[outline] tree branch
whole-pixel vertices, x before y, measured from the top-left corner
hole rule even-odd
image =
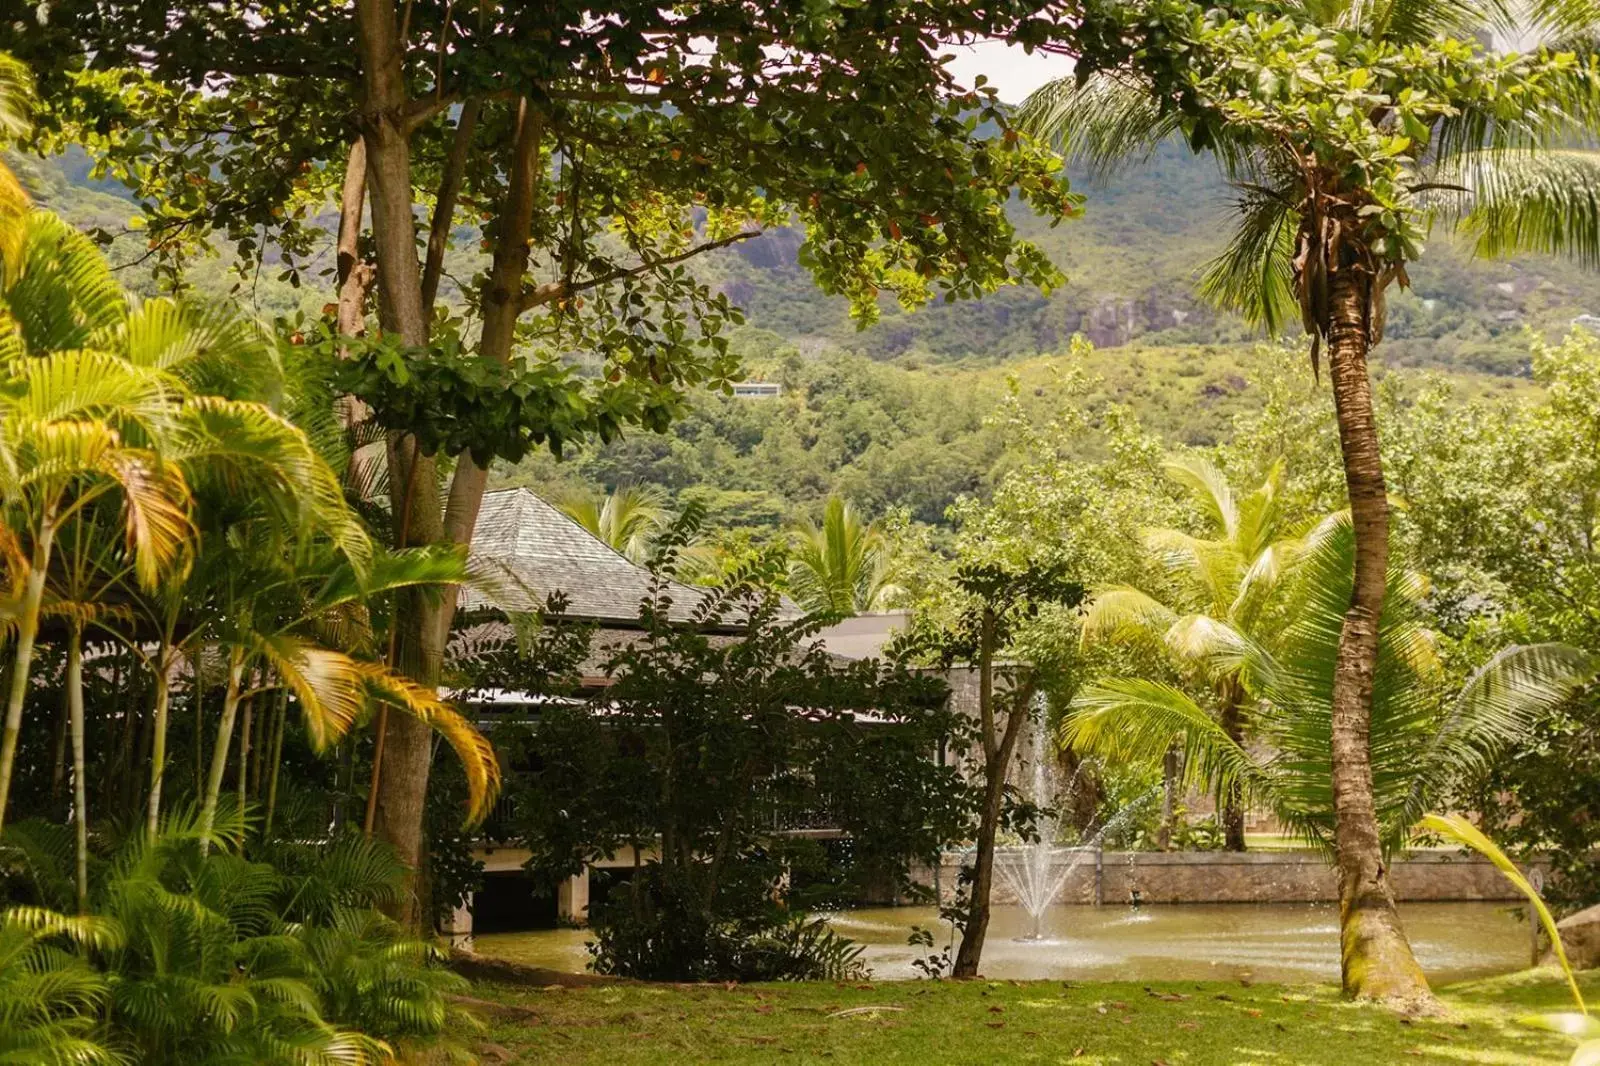
[[[524,289],[520,309],[524,311],[613,282],[639,276],[656,269],[685,261],[699,255],[762,235],[764,229],[746,230],[718,240],[705,242],[673,255],[647,261],[636,267],[622,268],[591,278],[570,283],[564,280],[548,282]]]
[[[455,135],[439,186],[431,219],[422,279],[422,297],[424,312],[430,315],[435,302],[442,273],[444,257],[474,133],[482,101],[473,98],[464,104],[457,123]]]

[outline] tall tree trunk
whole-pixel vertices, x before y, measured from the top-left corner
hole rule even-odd
[[[69,700],[63,698],[52,741],[52,764],[50,797],[52,805],[61,799],[66,785],[67,758],[70,712]]]
[[[409,99],[403,76],[404,45],[393,0],[356,0],[358,48],[363,73],[362,130],[367,156],[367,184],[377,265],[380,315],[384,329],[409,348],[425,348],[429,338],[415,238],[414,202],[409,149]],[[410,716],[396,715],[389,724],[374,822],[376,836],[392,845],[408,874],[392,916],[413,929],[421,924],[416,880],[423,860],[423,817],[431,755],[429,729]],[[443,534],[434,460],[417,455],[409,437],[395,433],[387,444],[391,486],[415,482],[408,518],[395,511],[396,528],[406,522],[412,544],[437,543]],[[439,619],[425,597],[414,592],[403,595],[393,623],[398,628],[397,666],[420,684],[436,687],[442,663],[443,635],[435,633]]]
[[[15,758],[29,681],[38,621],[53,541],[53,531],[47,523],[38,535],[25,588],[18,623],[3,736],[0,740],[0,829],[3,829],[13,777]]]
[[[70,720],[73,772],[75,844],[75,881],[78,914],[88,913],[88,883],[87,798],[81,624],[74,619],[69,628],[66,680]]]
[[[243,700],[242,721],[240,731],[240,743],[237,770],[236,792],[239,809],[243,811],[248,799],[248,780],[254,724],[254,698]]]
[[[1225,791],[1221,798],[1219,818],[1224,834],[1224,848],[1231,852],[1243,852],[1247,850],[1245,836],[1245,815],[1243,790],[1236,780]],[[1224,704],[1220,724],[1227,736],[1242,746],[1244,738],[1244,692],[1236,681],[1224,691]]]
[[[222,715],[212,756],[201,815],[202,841],[202,852],[209,850],[211,832],[214,827],[232,734],[239,709],[244,663],[243,649],[237,646],[230,650],[226,693]]]
[[[1381,847],[1370,755],[1371,708],[1379,642],[1378,624],[1385,596],[1388,559],[1388,506],[1367,364],[1370,337],[1368,311],[1372,276],[1359,265],[1344,262],[1330,277],[1333,325],[1329,337],[1330,368],[1344,468],[1354,531],[1354,579],[1352,597],[1340,634],[1332,686],[1331,756],[1336,848],[1340,890],[1341,962],[1344,991],[1350,996],[1394,1002],[1404,1006],[1432,1006],[1432,995],[1399,921]]]

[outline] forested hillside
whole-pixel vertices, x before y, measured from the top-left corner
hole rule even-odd
[[[696,397],[692,411],[664,436],[641,434],[558,461],[542,454],[498,475],[503,482],[532,485],[554,496],[587,485],[656,484],[678,501],[699,497],[719,525],[770,530],[811,509],[830,492],[843,492],[871,515],[902,506],[922,522],[941,523],[945,508],[962,493],[985,493],[1002,462],[1001,433],[985,424],[1014,374],[1025,400],[1047,415],[1053,377],[1069,364],[1096,378],[1095,404],[1126,403],[1148,427],[1176,445],[1217,443],[1235,414],[1253,404],[1252,381],[1291,364],[1314,387],[1302,356],[1272,352],[1239,321],[1214,314],[1194,296],[1194,277],[1219,246],[1230,192],[1212,171],[1175,147],[1113,179],[1078,185],[1088,198],[1083,218],[1050,229],[1019,208],[1015,223],[1065,270],[1069,283],[1048,296],[1018,287],[976,301],[934,305],[908,315],[886,301],[880,323],[859,331],[848,317],[846,300],[820,294],[796,260],[802,234],[782,229],[724,251],[699,264],[748,314],[734,341],[752,379],[779,383],[783,393],[772,398]],[[1424,368],[1449,374],[1465,395],[1520,388],[1526,373],[1528,330],[1560,334],[1578,314],[1600,309],[1600,281],[1565,262],[1543,259],[1484,263],[1443,242],[1413,270],[1414,290],[1394,297],[1379,368]],[[78,224],[114,236],[113,252],[130,284],[148,290],[141,235],[127,225],[133,210],[114,185],[92,180],[85,157],[20,162],[34,195]],[[239,278],[220,259],[188,270],[187,280],[208,295],[236,290],[264,316],[319,314],[331,297],[331,247],[290,278],[278,264]],[[469,241],[449,275],[465,282],[478,264]],[[1066,358],[1076,332],[1094,343]]]

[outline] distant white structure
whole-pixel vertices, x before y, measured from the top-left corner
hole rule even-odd
[[[1600,316],[1585,313],[1578,316],[1571,320],[1571,326],[1584,328],[1596,333],[1600,333]]]
[[[742,382],[733,384],[733,395],[737,398],[766,398],[777,397],[781,395],[781,384],[765,382]]]

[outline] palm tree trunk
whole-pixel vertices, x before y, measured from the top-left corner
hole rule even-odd
[[[70,713],[69,701],[63,700],[52,741],[52,764],[50,797],[52,806],[60,799],[66,784],[66,770]]]
[[[45,523],[39,534],[30,571],[26,580],[23,603],[19,618],[3,737],[0,741],[0,830],[4,826],[28,684],[47,569],[49,564],[53,535],[50,525]]]
[[[1162,851],[1170,850],[1176,826],[1177,791],[1180,767],[1180,751],[1175,741],[1164,754],[1162,765],[1162,802],[1160,820],[1157,832],[1157,848]]]
[[[75,834],[75,880],[78,914],[88,913],[87,800],[81,623],[75,621],[70,625],[66,679],[70,724],[73,772],[73,799]]]
[[[245,699],[243,703],[242,721],[240,731],[241,738],[240,743],[236,787],[239,809],[243,810],[248,798],[247,786],[252,742],[254,699]]]
[[[214,826],[232,733],[238,712],[244,664],[243,648],[235,646],[230,652],[226,696],[210,766],[205,797],[201,815],[202,841],[202,853],[209,850],[211,832]]]
[[[147,833],[153,839],[159,827],[163,785],[167,759],[166,752],[171,686],[178,655],[169,640],[163,640],[157,654],[154,680],[155,688],[151,766],[151,779],[146,818]],[[194,679],[197,704],[199,691],[199,676]]]
[[[266,808],[263,832],[263,840],[270,840],[273,827],[277,800],[278,784],[287,714],[287,691],[280,689],[275,704],[275,717],[274,726],[271,736],[271,749],[266,798]]]
[[[1431,992],[1401,926],[1387,874],[1376,813],[1370,747],[1372,697],[1379,642],[1378,625],[1385,595],[1388,558],[1388,504],[1367,365],[1370,340],[1368,309],[1372,277],[1358,264],[1344,263],[1331,276],[1332,327],[1329,338],[1330,365],[1343,462],[1354,530],[1354,579],[1352,597],[1340,635],[1332,687],[1331,754],[1336,853],[1340,890],[1342,984],[1347,995],[1411,1005],[1432,1005]]]
[[[1245,813],[1242,787],[1235,780],[1224,792],[1219,813],[1224,835],[1224,849],[1231,852],[1246,852],[1245,827]],[[1220,724],[1227,736],[1237,744],[1243,746],[1244,702],[1245,697],[1241,687],[1235,682],[1225,691],[1225,701]]]

